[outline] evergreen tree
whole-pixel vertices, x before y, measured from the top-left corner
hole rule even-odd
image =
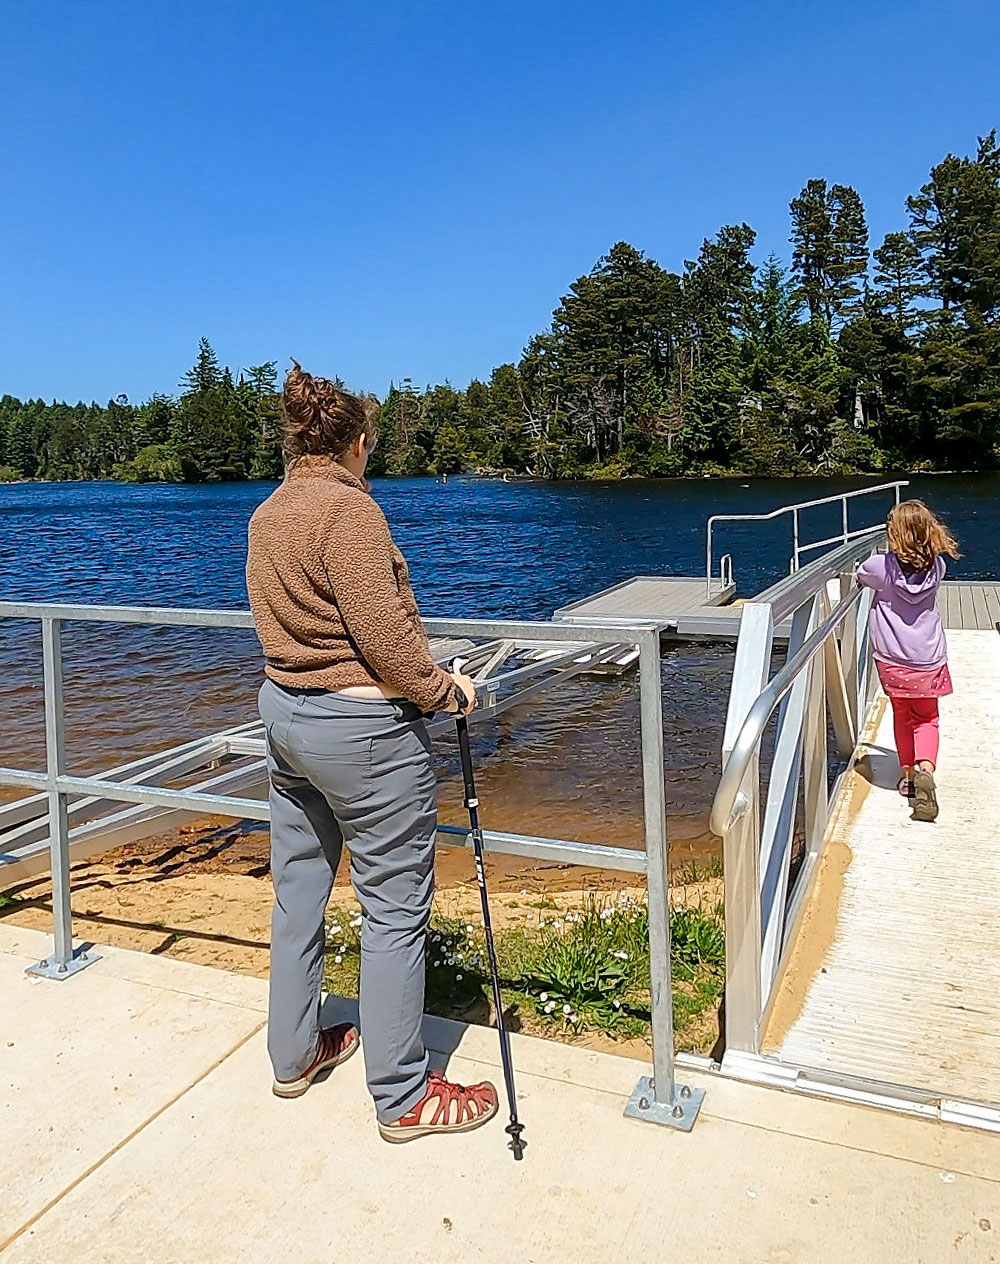
[[[874,297],[879,310],[890,316],[900,330],[908,334],[919,321],[918,304],[928,293],[923,271],[921,255],[910,234],[902,232],[889,232],[882,244],[874,253]]]
[[[826,180],[810,180],[790,206],[792,222],[793,266],[802,299],[808,307],[817,343],[821,343],[835,326],[858,313],[868,261],[868,234],[863,205],[857,192],[849,186],[836,184],[828,188]]]

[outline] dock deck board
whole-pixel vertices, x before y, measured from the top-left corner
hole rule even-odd
[[[742,604],[732,604],[736,586],[723,586],[719,580],[713,581],[712,597],[707,600],[705,578],[652,576],[639,576],[562,607],[555,612],[554,619],[584,625],[588,623],[647,622],[659,624],[666,634],[684,638],[734,641],[738,637]],[[945,581],[939,595],[939,607],[945,627],[954,630],[993,630],[1000,619],[1000,583],[987,581]],[[787,634],[787,625],[777,630],[779,639]],[[766,599],[770,589],[751,600]]]
[[[847,781],[834,812],[824,857],[804,922],[784,973],[763,1048],[787,1064],[885,1081],[952,1097],[991,1103],[1000,1102],[1000,833],[996,826],[994,771],[1000,752],[1000,640],[995,631],[957,629],[948,637],[955,696],[941,703],[942,754],[938,777],[941,813],[935,825],[915,823],[895,787],[898,774],[890,708],[884,698],[866,736],[868,759]],[[969,612],[972,592],[955,592],[963,619]]]
[[[558,609],[554,616],[557,620],[581,624],[638,621],[674,626],[678,619],[697,617],[703,613],[722,617],[734,630],[738,628],[739,609],[723,605],[735,592],[734,585],[723,585],[720,580],[713,580],[711,597],[707,595],[705,578],[654,576],[639,576]]]
[[[945,627],[952,630],[995,630],[1000,617],[1000,583],[993,581],[946,581],[942,586],[939,598],[939,607]]]

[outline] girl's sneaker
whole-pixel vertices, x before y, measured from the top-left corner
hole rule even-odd
[[[913,797],[913,819],[926,822],[932,822],[937,818],[939,811],[934,778],[932,774],[918,770],[914,772],[913,783],[914,788]]]

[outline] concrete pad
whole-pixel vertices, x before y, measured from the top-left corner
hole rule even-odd
[[[267,983],[264,979],[147,953],[103,944],[97,950],[101,958],[100,965],[89,967],[87,974],[98,968],[104,975],[165,990],[181,992],[223,1003],[233,1004],[267,1013]],[[30,964],[45,957],[52,949],[51,934],[0,922],[0,954],[16,955]]]
[[[38,933],[0,927],[0,1136],[3,1140],[3,1196],[0,1200],[0,1248],[14,1234],[241,1043],[263,1024],[260,1008],[211,999],[160,969],[161,986],[125,977],[114,952],[71,979],[59,982],[25,976],[25,968],[51,948],[51,939]],[[223,975],[214,987],[224,995],[230,986]],[[163,964],[150,957],[154,969]]]
[[[714,1073],[677,1067],[677,1080],[707,1090],[701,1117],[748,1126],[902,1159],[913,1159],[940,1169],[1000,1182],[1000,1136],[901,1114],[749,1084]],[[511,1040],[517,1067],[535,1075],[588,1089],[618,1094],[623,1102],[630,1096],[639,1077],[651,1073],[648,1063],[514,1034]],[[496,1031],[427,1016],[423,1029],[428,1048],[448,1053],[455,1051],[500,1073]]]
[[[917,1153],[907,1160],[706,1114],[690,1136],[622,1118],[621,1059],[561,1049],[555,1061],[571,1073],[567,1080],[550,1075],[553,1055],[546,1043],[522,1038],[516,1041],[521,1107],[529,1149],[522,1164],[512,1162],[499,1121],[474,1134],[390,1148],[377,1135],[358,1057],[296,1102],[280,1102],[269,1095],[263,1032],[244,1043],[9,1246],[3,1264],[34,1262],[198,1264],[324,1264],[353,1252],[419,1264],[517,1260],[538,1263],[676,1260],[756,1264],[940,1264],[944,1261],[1000,1261],[1000,1186],[992,1180],[942,1171]],[[469,1057],[464,1038],[450,1059],[450,1073],[467,1082],[495,1073],[492,1062]],[[607,1070],[612,1091],[578,1081],[598,1078]],[[827,1104],[796,1099],[804,1112]],[[764,1091],[730,1084],[733,1094]]]
[[[702,1116],[692,1135],[682,1135],[621,1117],[624,1105],[643,1063],[522,1036],[512,1038],[528,1154],[516,1165],[506,1149],[501,1120],[476,1133],[391,1147],[378,1138],[359,1056],[296,1102],[272,1098],[262,1024],[266,985],[260,980],[118,949],[66,984],[25,980],[22,968],[49,947],[41,934],[0,926],[0,1081],[11,1088],[0,1112],[7,1155],[0,1233],[3,1264],[192,1264],[321,1264],[355,1250],[411,1264],[516,1260],[533,1263],[677,1260],[737,1264],[1000,1264],[1000,1137],[749,1085],[697,1071],[682,1077],[709,1090]],[[499,1079],[496,1032],[429,1018],[426,1039],[458,1080]],[[327,1017],[354,1012],[351,1003],[332,999]]]

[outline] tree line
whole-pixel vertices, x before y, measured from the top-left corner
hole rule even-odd
[[[520,357],[460,390],[446,383],[417,390],[407,378],[392,386],[382,404],[373,473],[405,475],[507,471],[551,478],[645,475],[846,473],[898,469],[989,469],[1000,465],[1000,156],[995,131],[979,140],[975,156],[945,156],[906,204],[907,224],[871,250],[863,200],[853,187],[811,179],[790,204],[790,267],[772,254],[761,268],[750,262],[757,235],[747,223],[723,226],[679,272],[669,271],[626,242],[618,242],[561,298],[548,329],[532,338]],[[0,399],[0,476],[192,481],[280,477],[279,399],[274,360],[232,375],[204,339],[176,398],[159,395],[135,406],[121,395],[104,406]]]

